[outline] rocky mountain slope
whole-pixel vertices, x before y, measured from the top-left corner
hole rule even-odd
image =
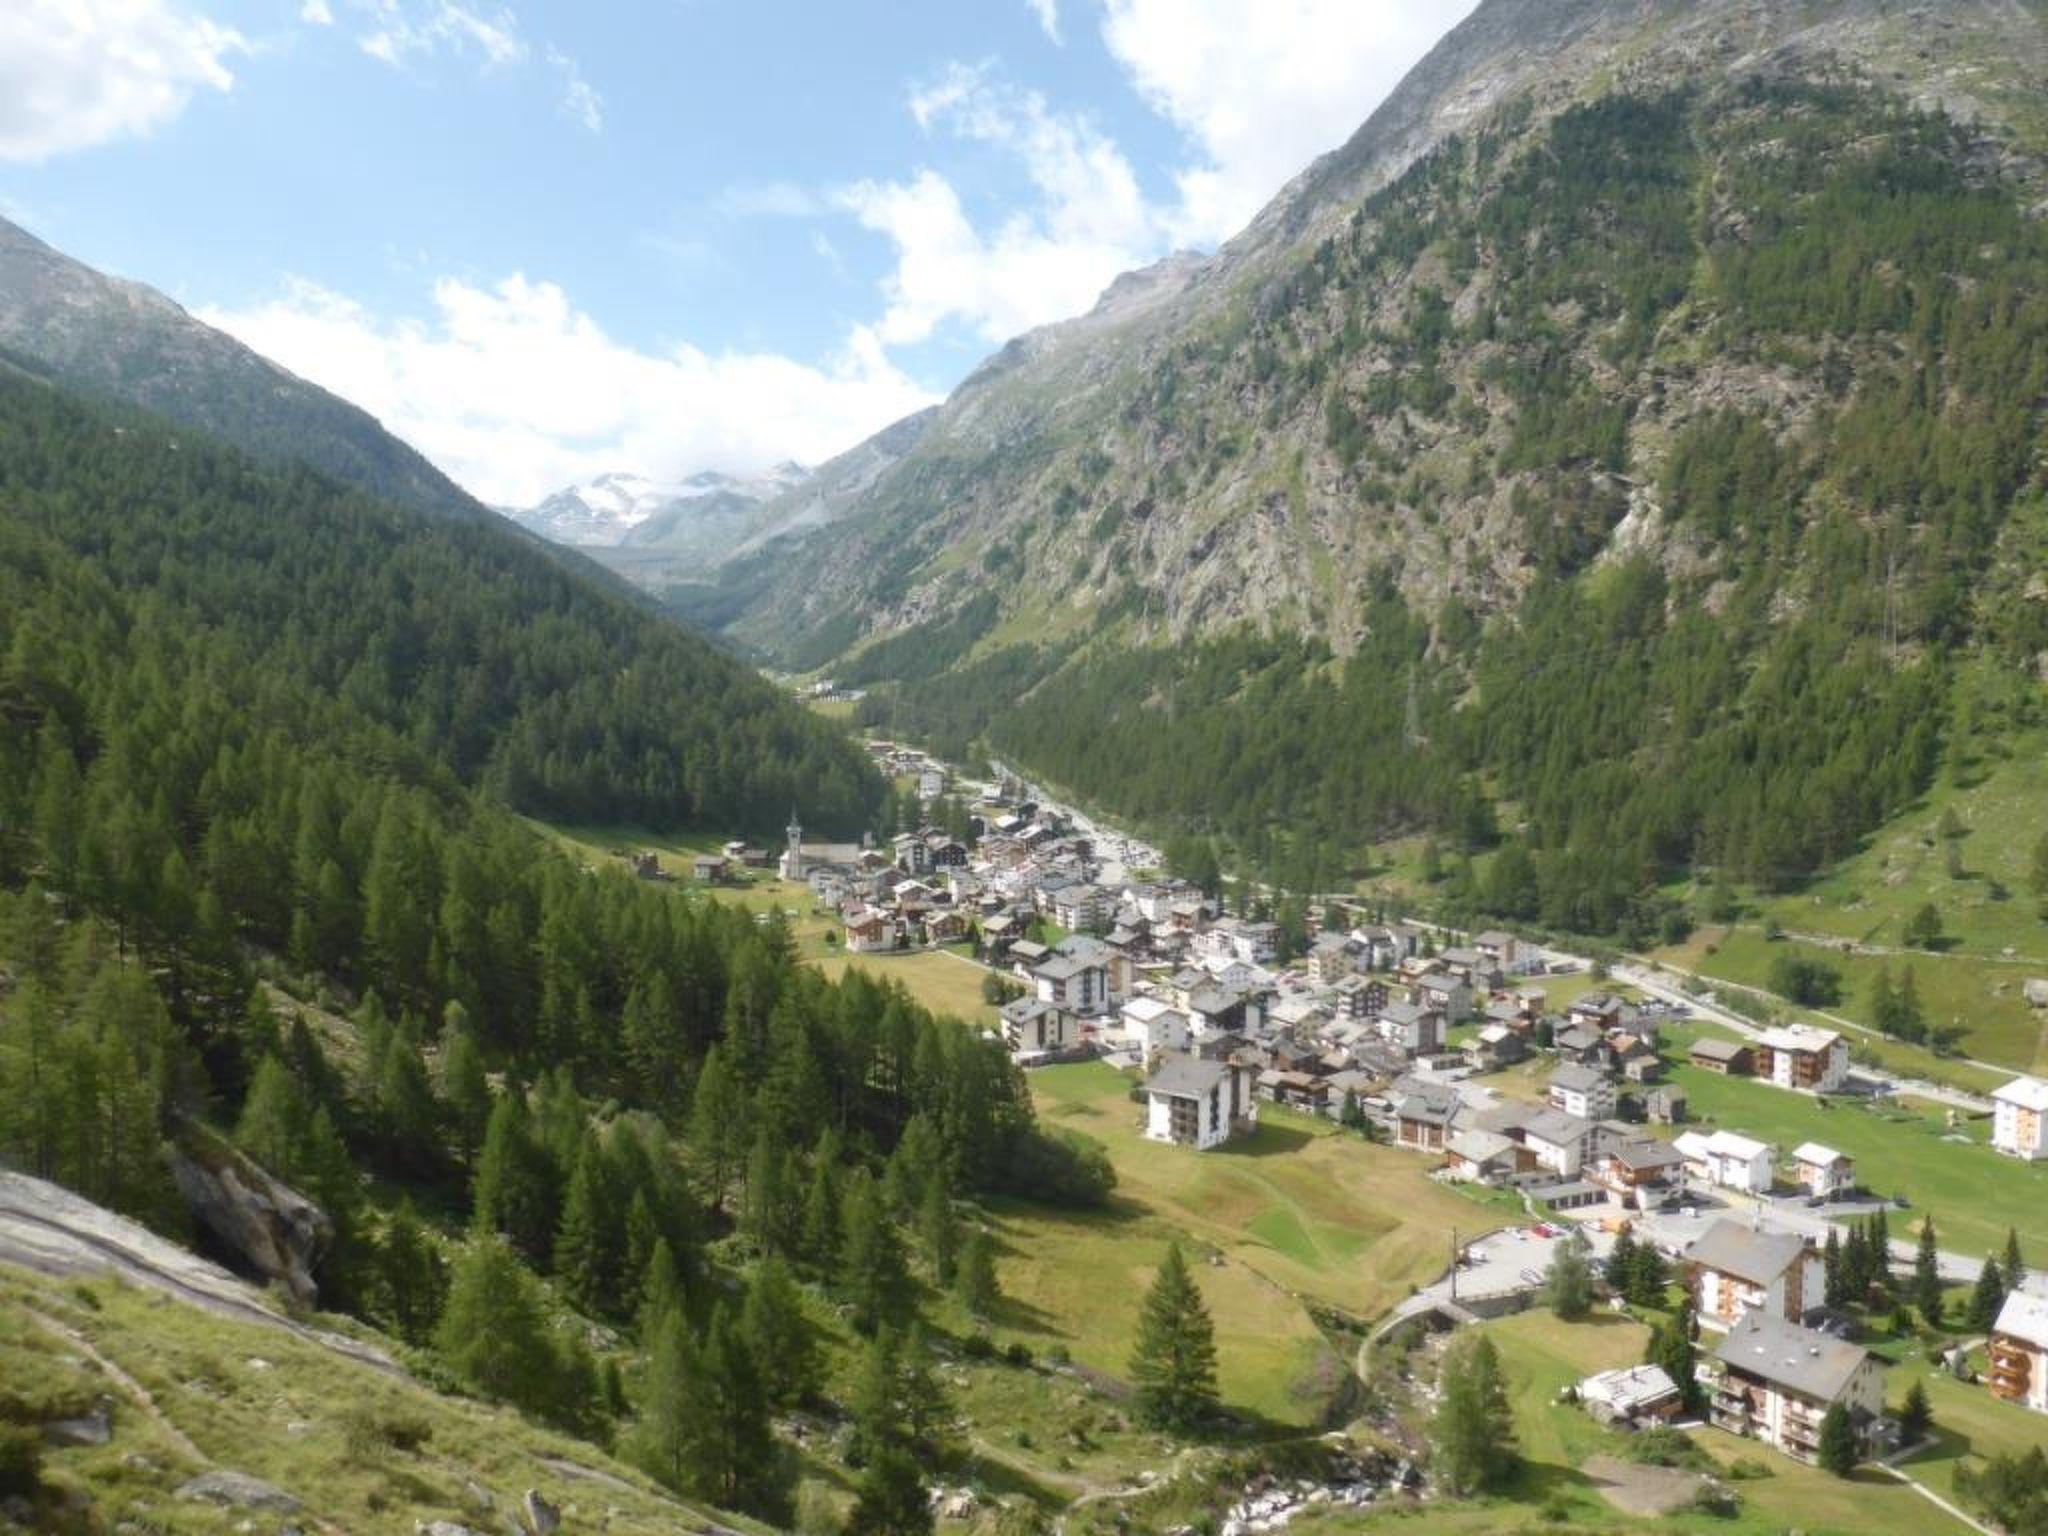
[[[438,514],[478,515],[479,505],[418,453],[388,433],[368,413],[291,374],[231,338],[201,323],[155,289],[98,273],[0,218],[0,358],[82,391],[136,406],[276,464],[297,461],[401,505]]]
[[[1539,572],[1579,566],[1616,548],[1652,549],[1676,571],[1712,568],[1716,550],[1666,517],[1655,484],[1687,426],[1728,408],[1756,414],[1778,437],[1808,427],[1889,361],[1894,339],[1820,315],[1752,313],[1743,281],[1825,256],[1788,247],[1827,198],[1857,195],[1786,169],[1788,152],[1893,199],[1891,153],[1921,112],[1948,124],[1912,151],[1943,177],[2012,209],[2040,204],[2048,23],[2029,0],[1488,0],[1425,60],[1348,144],[1311,167],[1213,259],[1178,258],[1118,281],[1091,315],[1014,340],[961,387],[904,453],[824,528],[733,561],[720,576],[724,598],[688,606],[789,665],[812,666],[923,625],[980,654],[1017,634],[1118,633],[1151,639],[1223,632],[1243,623],[1322,635],[1343,653],[1360,643],[1370,577],[1384,570],[1419,609],[1457,599],[1482,612],[1514,607]],[[1883,251],[1870,248],[1872,284],[1884,285]]]

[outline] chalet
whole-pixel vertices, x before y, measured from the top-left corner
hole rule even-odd
[[[958,942],[969,937],[971,923],[967,915],[955,909],[947,908],[930,912],[924,919],[924,929],[926,941],[933,944],[945,944]]]
[[[1569,1021],[1604,1033],[1619,1025],[1626,1004],[1624,999],[1606,992],[1591,992],[1580,997],[1568,1006],[1566,1016]]]
[[[1097,1017],[1110,1011],[1107,967],[1093,949],[1063,947],[1032,967],[1030,973],[1040,1000],[1085,1018]]]
[[[1552,1109],[1544,1109],[1531,1116],[1518,1135],[1521,1144],[1530,1152],[1538,1166],[1565,1178],[1577,1177],[1595,1133],[1595,1126],[1587,1119]]]
[[[1255,1081],[1256,1092],[1260,1099],[1309,1114],[1323,1114],[1329,1106],[1330,1089],[1327,1079],[1307,1072],[1277,1068],[1267,1068],[1259,1073]]]
[[[1449,1158],[1448,1171],[1452,1177],[1481,1184],[1500,1184],[1517,1174],[1533,1170],[1536,1165],[1533,1154],[1506,1135],[1477,1128],[1455,1131],[1444,1148]]]
[[[1569,1062],[1557,1067],[1549,1080],[1547,1098],[1551,1108],[1587,1120],[1605,1119],[1614,1113],[1616,1092],[1613,1081],[1594,1069]]]
[[[867,953],[893,950],[897,944],[896,920],[878,908],[857,905],[844,912],[844,947],[852,953]]]
[[[692,878],[700,884],[721,884],[730,878],[732,866],[731,861],[722,855],[701,854],[694,857],[692,863]],[[644,878],[653,878],[648,875],[636,865],[636,872],[641,872]],[[659,873],[658,861],[654,869]]]
[[[1815,1142],[1806,1142],[1794,1150],[1791,1161],[1794,1181],[1814,1196],[1826,1199],[1838,1199],[1852,1194],[1856,1187],[1855,1161],[1848,1155]]]
[[[1683,1405],[1683,1394],[1666,1371],[1658,1365],[1634,1365],[1610,1370],[1585,1379],[1577,1386],[1578,1401],[1596,1421],[1604,1425],[1638,1426],[1665,1422],[1677,1416]]]
[[[1374,1018],[1386,1007],[1390,999],[1388,989],[1384,980],[1352,973],[1335,984],[1335,1000],[1338,1013],[1347,1018],[1361,1020]]]
[[[1024,933],[1023,920],[1011,912],[1000,912],[983,919],[980,926],[981,936],[980,950],[985,960],[999,964],[1009,957],[1012,943]]]
[[[1440,1010],[1417,1002],[1390,1002],[1380,1013],[1376,1022],[1378,1032],[1387,1043],[1411,1055],[1431,1053],[1442,1048],[1444,1041],[1444,1015]]]
[[[1799,1234],[1763,1231],[1721,1218],[1684,1251],[1686,1285],[1692,1292],[1700,1326],[1725,1332],[1753,1312],[1777,1322],[1798,1324],[1824,1301],[1824,1266],[1811,1241]]]
[[[1658,1085],[1645,1096],[1644,1104],[1647,1117],[1652,1124],[1673,1125],[1684,1123],[1687,1117],[1688,1102],[1684,1089],[1671,1085]]]
[[[767,869],[775,866],[776,857],[767,850],[753,845],[743,845],[739,851],[738,858],[742,866],[751,869]]]
[[[919,875],[931,869],[931,849],[924,837],[915,833],[904,833],[896,836],[891,843],[897,868],[908,874]]]
[[[1684,1157],[1689,1173],[1709,1183],[1753,1194],[1769,1193],[1775,1180],[1774,1158],[1771,1146],[1729,1131],[1718,1130],[1709,1135],[1693,1132],[1683,1133],[1673,1144]]]
[[[1614,1036],[1610,1041],[1614,1064],[1626,1081],[1635,1084],[1646,1084],[1657,1080],[1663,1074],[1663,1062],[1656,1049],[1640,1036],[1629,1034]]]
[[[1478,933],[1473,939],[1471,946],[1491,964],[1503,971],[1513,972],[1516,968],[1520,953],[1517,941],[1512,935],[1497,930]]]
[[[1189,1043],[1189,1021],[1186,1015],[1159,998],[1147,996],[1132,998],[1123,1004],[1120,1014],[1126,1039],[1148,1058],[1154,1052],[1185,1052]]]
[[[1586,1177],[1601,1185],[1626,1204],[1640,1210],[1652,1209],[1669,1193],[1683,1165],[1682,1157],[1667,1143],[1643,1136],[1609,1141],[1591,1161]]]
[[[1360,970],[1364,959],[1364,948],[1346,934],[1325,932],[1310,948],[1304,962],[1307,974],[1318,986],[1333,987]]]
[[[1846,1078],[1849,1064],[1849,1047],[1840,1033],[1799,1023],[1768,1029],[1755,1038],[1756,1076],[1782,1088],[1818,1093],[1838,1092]]]
[[[1057,1053],[1068,1049],[1076,1042],[1075,1020],[1070,1013],[1034,997],[1014,999],[1002,1007],[1000,1014],[1005,1042],[1013,1054],[1026,1059]]]
[[[1482,1027],[1463,1047],[1465,1063],[1474,1072],[1492,1071],[1521,1060],[1528,1052],[1523,1035],[1505,1025],[1493,1023]]]
[[[1590,1026],[1580,1023],[1568,1023],[1555,1031],[1552,1038],[1553,1046],[1562,1060],[1603,1069],[1611,1058],[1611,1050],[1604,1034]]]
[[[1243,993],[1210,984],[1205,982],[1185,991],[1180,1005],[1189,1016],[1191,1033],[1197,1036],[1236,1032],[1258,1024],[1257,1009]]]
[[[1994,1103],[1992,1146],[2000,1152],[2029,1162],[2048,1158],[2048,1082],[2028,1077],[2020,1077],[1994,1091],[1991,1096]]]
[[[1885,1407],[1883,1362],[1859,1345],[1774,1318],[1753,1314],[1730,1332],[1711,1359],[1703,1362],[1701,1374],[1709,1394],[1709,1420],[1722,1429],[1756,1439],[1802,1461],[1817,1461],[1822,1420],[1833,1405],[1844,1405],[1864,1451],[1874,1448]]]
[[[1469,983],[1448,973],[1439,972],[1421,976],[1411,988],[1411,1001],[1438,1014],[1441,1018],[1452,1021],[1463,1021],[1473,1010],[1473,989]]]
[[[1754,1056],[1746,1043],[1715,1037],[1703,1037],[1694,1042],[1688,1052],[1689,1061],[1696,1067],[1725,1076],[1750,1075],[1754,1066]]]
[[[1450,1124],[1458,1105],[1458,1094],[1452,1086],[1405,1076],[1393,1085],[1395,1140],[1397,1145],[1425,1152],[1442,1152],[1450,1137]]]
[[[1997,1398],[2048,1414],[2048,1298],[2018,1290],[2007,1296],[1991,1334],[1989,1346],[1991,1391]]]
[[[1252,1090],[1252,1074],[1232,1062],[1203,1059],[1187,1055],[1171,1055],[1143,1086],[1147,1104],[1146,1135],[1149,1139],[1206,1150],[1226,1143],[1233,1135],[1256,1126],[1257,1106]]]

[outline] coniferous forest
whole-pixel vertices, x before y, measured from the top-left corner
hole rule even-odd
[[[323,1304],[368,1316],[433,1354],[468,1389],[625,1448],[669,1483],[709,1499],[774,1512],[784,1491],[777,1463],[763,1456],[767,1403],[803,1397],[810,1367],[789,1273],[814,1275],[851,1302],[871,1333],[913,1322],[897,1226],[981,1192],[1097,1204],[1111,1183],[1100,1155],[1038,1130],[1021,1076],[1002,1048],[856,972],[836,986],[797,962],[782,924],[558,853],[512,809],[754,826],[796,796],[847,826],[884,792],[851,747],[703,646],[663,631],[504,537],[389,510],[306,475],[278,475],[138,417],[113,421],[33,383],[0,383],[0,837],[0,1159],[189,1238],[161,1148],[223,1138],[319,1203],[335,1228],[316,1275]],[[550,1317],[558,1306],[629,1329],[653,1358],[642,1394]],[[703,1394],[761,1390],[757,1437],[707,1434]],[[732,1237],[752,1259],[750,1287],[731,1297],[707,1246]],[[452,1264],[416,1209],[474,1230]]]

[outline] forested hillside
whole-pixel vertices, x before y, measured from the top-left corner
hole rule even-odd
[[[1134,388],[1118,427],[1158,447],[1144,495],[1118,489],[1122,461],[1076,466],[1047,514],[992,527],[987,548],[918,595],[927,618],[856,648],[833,672],[886,687],[869,712],[964,754],[984,745],[1159,830],[1222,833],[1255,869],[1326,878],[1379,838],[1430,830],[1454,853],[1509,842],[1487,908],[1581,930],[1654,929],[1652,887],[1687,872],[1782,889],[1837,861],[1945,770],[1961,773],[2038,718],[2048,607],[2037,578],[2048,520],[2038,448],[2048,383],[2048,234],[2035,210],[2041,164],[1994,131],[1908,106],[1876,84],[1791,68],[1607,91],[1546,116],[1513,105],[1444,142]],[[1240,592],[1264,591],[1274,559],[1300,560],[1320,593],[1173,637],[1177,585],[1142,581],[1202,499],[1280,451],[1293,463],[1261,503],[1263,555],[1234,549],[1241,523],[1209,520],[1200,558],[1238,566]]]
[[[492,524],[433,519],[376,502],[305,470],[273,470],[142,418],[114,421],[33,383],[0,376],[0,517],[72,555],[179,632],[232,648],[258,692],[284,677],[294,685],[299,740],[345,737],[372,721],[390,732],[389,750],[488,790],[513,808],[549,818],[762,833],[781,826],[793,804],[814,824],[850,832],[869,823],[883,789],[844,734],[802,712],[743,667]],[[26,645],[55,643],[58,599],[33,586],[10,615]]]
[[[797,962],[782,925],[558,854],[498,802],[637,815],[682,792],[693,815],[745,824],[754,808],[840,769],[838,814],[859,817],[869,786],[844,746],[696,643],[647,638],[645,622],[475,529],[399,515],[307,475],[276,475],[139,419],[114,424],[33,384],[0,388],[0,1158],[183,1236],[192,1230],[161,1149],[207,1158],[217,1135],[318,1201],[334,1231],[316,1261],[321,1303],[372,1319],[415,1348],[420,1370],[629,1453],[659,1480],[714,1503],[786,1516],[795,1470],[768,1416],[819,1391],[816,1346],[791,1271],[820,1279],[904,1372],[923,1370],[904,1228],[951,1233],[934,1285],[950,1283],[962,1234],[953,1202],[996,1190],[1099,1203],[1110,1181],[1100,1158],[1038,1131],[1021,1077],[1002,1048],[857,973],[835,986]],[[910,1435],[886,1403],[865,1420],[898,1454],[884,1469],[921,1500]]]

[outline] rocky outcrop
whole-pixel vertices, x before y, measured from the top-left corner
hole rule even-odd
[[[300,1500],[284,1490],[259,1478],[231,1470],[219,1469],[200,1474],[180,1486],[176,1494],[182,1500],[211,1503],[228,1508],[261,1510],[291,1515],[301,1507]]]
[[[41,1428],[42,1437],[47,1444],[58,1447],[99,1447],[109,1443],[113,1434],[112,1399],[102,1396],[89,1413],[74,1417],[45,1422]]]
[[[332,1222],[318,1206],[224,1143],[191,1139],[167,1152],[172,1176],[198,1225],[251,1271],[283,1286],[297,1304],[311,1308],[318,1300],[313,1271],[332,1238]]]
[[[523,1510],[528,1528],[534,1536],[552,1536],[559,1528],[561,1521],[561,1510],[544,1498],[538,1490],[528,1489],[524,1495]]]

